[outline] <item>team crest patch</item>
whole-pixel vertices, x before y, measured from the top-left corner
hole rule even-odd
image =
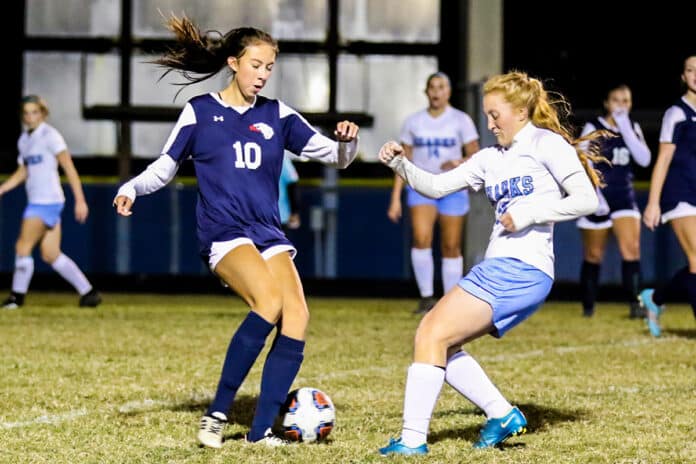
[[[249,129],[254,132],[259,132],[263,135],[264,139],[268,140],[272,138],[274,134],[273,129],[268,125],[264,123],[261,122],[249,125]]]

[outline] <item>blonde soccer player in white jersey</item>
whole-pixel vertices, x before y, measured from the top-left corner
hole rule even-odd
[[[74,287],[80,296],[78,304],[83,307],[95,307],[101,303],[101,297],[74,261],[61,252],[61,224],[60,217],[66,201],[58,172],[58,165],[63,169],[72,190],[75,201],[75,219],[80,223],[84,223],[88,215],[88,208],[83,192],[80,179],[64,139],[58,130],[45,121],[50,111],[44,99],[36,95],[28,95],[22,98],[20,109],[23,129],[18,141],[18,168],[0,187],[0,196],[25,182],[28,203],[24,211],[20,233],[15,246],[16,258],[11,293],[0,305],[1,309],[16,309],[22,306],[34,271],[33,248],[40,243],[41,258]]]
[[[527,421],[522,412],[505,398],[472,356],[462,349],[462,345],[487,334],[498,338],[527,318],[541,306],[551,289],[554,275],[553,226],[555,222],[574,219],[594,212],[598,206],[596,187],[601,180],[588,161],[601,161],[594,143],[582,143],[595,139],[593,134],[576,141],[559,120],[558,111],[540,81],[522,72],[511,72],[490,78],[484,85],[483,107],[488,121],[488,128],[496,136],[498,144],[480,151],[458,167],[442,174],[433,174],[418,168],[404,156],[404,148],[396,142],[387,142],[379,152],[380,160],[389,166],[414,188],[428,197],[437,198],[468,187],[478,191],[483,187],[495,211],[495,221],[484,260],[473,268],[422,319],[416,333],[414,358],[407,375],[401,436],[379,450],[382,455],[399,454],[403,455],[426,454],[429,422],[442,386],[446,382],[486,413],[487,420],[474,447],[483,448],[495,446],[510,437],[526,431]],[[568,106],[561,95],[559,101],[567,110]]]
[[[406,197],[412,229],[411,264],[421,299],[414,312],[421,313],[428,311],[435,304],[434,291],[434,260],[432,251],[433,231],[436,221],[440,226],[441,276],[444,293],[457,284],[463,273],[463,259],[461,251],[461,241],[469,206],[468,192],[464,190],[457,191],[438,199],[427,198],[408,185]],[[410,115],[405,121],[401,130],[400,140],[405,151],[404,155],[421,169],[437,174],[454,168],[479,149],[479,134],[470,116],[450,105],[451,87],[450,81],[446,73],[438,72],[427,77],[425,93],[428,99],[428,107]],[[399,222],[403,211],[401,198],[404,180],[397,174],[394,180],[390,203],[387,215],[392,222]]]

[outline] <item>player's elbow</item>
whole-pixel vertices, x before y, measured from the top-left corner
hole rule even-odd
[[[599,206],[599,199],[596,193],[592,192],[593,193],[585,195],[585,200],[582,205],[582,210],[580,216],[584,216],[592,214],[596,212]]]

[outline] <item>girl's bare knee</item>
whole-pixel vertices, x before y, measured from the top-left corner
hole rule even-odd
[[[53,264],[56,260],[58,258],[59,254],[53,252],[47,251],[43,251],[42,249],[41,254],[41,259],[48,264]]]
[[[302,304],[286,304],[282,312],[283,321],[282,326],[282,332],[287,336],[298,339],[304,339],[307,328],[309,324],[310,316],[306,305]]]
[[[281,314],[283,303],[282,294],[279,289],[272,287],[267,287],[260,291],[258,291],[249,295],[245,298],[252,309],[260,314],[269,320],[277,321]]]

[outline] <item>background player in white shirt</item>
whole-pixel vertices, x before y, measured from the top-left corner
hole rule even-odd
[[[72,285],[80,295],[79,306],[95,307],[101,303],[101,297],[72,259],[63,254],[60,248],[61,236],[60,216],[64,205],[65,199],[58,171],[58,164],[63,170],[72,190],[75,202],[75,219],[80,223],[84,223],[88,215],[88,208],[83,192],[80,179],[62,135],[52,126],[44,121],[50,112],[46,103],[40,96],[28,95],[23,98],[20,107],[23,129],[18,141],[18,168],[0,187],[0,196],[24,182],[29,203],[24,212],[20,233],[15,246],[16,256],[11,295],[2,303],[2,309],[16,309],[22,306],[34,271],[33,249],[40,242],[41,258]]]
[[[284,441],[272,433],[272,426],[302,364],[309,313],[300,278],[293,262],[296,249],[283,233],[279,211],[279,183],[285,150],[341,168],[347,167],[357,155],[358,126],[348,121],[339,122],[334,133],[337,142],[320,134],[299,114],[280,101],[263,97],[260,93],[271,75],[278,51],[277,42],[266,32],[250,27],[236,28],[225,34],[203,33],[189,19],[172,16],[168,24],[176,37],[176,44],[155,62],[196,82],[206,79],[225,69],[232,73],[232,80],[220,92],[198,95],[187,102],[159,157],[142,173],[122,186],[114,201],[118,214],[130,216],[135,197],[157,191],[173,179],[180,163],[190,158],[194,164],[198,186],[196,217],[200,254],[213,273],[249,304],[250,310],[235,332],[228,346],[215,397],[201,419],[197,439],[206,447],[221,448],[228,414],[239,388],[264,347],[269,334],[277,326],[276,336],[265,360],[258,399],[247,441],[272,446],[284,445]],[[224,322],[220,330],[229,330]]]
[[[436,401],[445,381],[485,412],[488,419],[474,447],[482,448],[495,446],[509,437],[526,431],[527,422],[522,412],[507,401],[472,356],[462,350],[461,345],[487,334],[499,337],[524,320],[540,307],[551,289],[554,273],[553,232],[554,222],[573,219],[594,212],[599,204],[595,188],[601,180],[588,161],[601,159],[596,153],[583,151],[581,142],[596,139],[591,133],[586,139],[574,140],[569,130],[561,124],[557,112],[541,82],[519,71],[491,77],[483,87],[483,107],[488,120],[488,127],[497,138],[498,145],[481,150],[455,169],[441,174],[432,174],[418,168],[403,156],[404,148],[395,142],[387,142],[380,151],[380,160],[386,163],[416,189],[428,197],[438,198],[463,188],[484,189],[495,210],[495,221],[484,260],[476,266],[423,317],[415,337],[414,361],[409,368],[406,383],[401,437],[379,450],[381,455],[398,454],[427,454],[427,432]],[[597,150],[591,143],[589,150]]]
[[[625,301],[629,302],[629,318],[643,317],[644,313],[637,300],[640,284],[640,212],[636,203],[633,182],[633,168],[635,164],[644,167],[649,166],[651,155],[638,122],[631,120],[629,116],[632,106],[632,94],[628,85],[622,84],[610,88],[603,103],[605,111],[603,115],[588,121],[583,128],[581,137],[599,129],[607,132],[600,142],[600,154],[610,162],[597,163],[594,167],[601,172],[605,185],[599,189],[600,207],[592,214],[578,219],[577,224],[582,236],[584,257],[581,269],[580,282],[582,298],[583,315],[588,318],[593,315],[598,292],[600,268],[611,231],[615,235],[622,260],[622,279]]]
[[[640,302],[648,311],[647,323],[651,334],[658,338],[661,334],[659,318],[663,310],[663,305],[668,299],[685,294],[696,318],[696,55],[691,55],[685,59],[681,78],[687,90],[682,97],[664,113],[660,135],[660,141],[657,159],[652,172],[649,197],[643,216],[644,224],[653,231],[660,223],[670,223],[687,259],[687,265],[678,271],[665,286],[655,289],[644,289],[640,294]]]
[[[425,93],[428,99],[428,107],[409,116],[404,122],[400,136],[405,156],[421,169],[437,174],[454,168],[479,149],[479,135],[470,115],[450,106],[451,86],[448,76],[440,71],[427,77]],[[427,198],[408,185],[407,190],[407,204],[409,208],[412,230],[411,264],[421,297],[416,313],[426,312],[435,304],[434,291],[434,263],[432,251],[433,229],[436,222],[440,223],[441,266],[442,286],[445,293],[460,280],[463,270],[463,260],[461,247],[462,233],[465,227],[469,204],[468,191],[461,190],[438,199]],[[401,198],[404,180],[396,174],[387,215],[394,222],[398,222],[403,213]]]

